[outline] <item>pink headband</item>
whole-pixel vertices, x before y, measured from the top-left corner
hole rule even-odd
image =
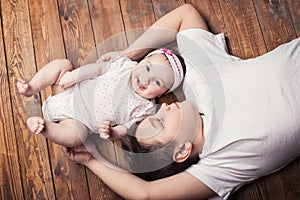
[[[177,88],[181,83],[183,79],[183,71],[181,63],[177,56],[173,53],[172,52],[172,51],[168,49],[163,48],[161,49],[155,50],[149,53],[146,57],[148,57],[154,54],[161,53],[159,54],[163,54],[166,56],[170,63],[173,71],[174,77],[174,82],[172,86],[169,90],[168,92],[170,92]]]

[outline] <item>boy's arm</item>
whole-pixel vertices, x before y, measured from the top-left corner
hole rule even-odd
[[[66,72],[61,78],[59,84],[61,86],[64,88],[68,87],[83,80],[89,79],[95,77],[104,73],[106,68],[107,62],[100,62],[96,63],[88,64],[78,68],[71,71]]]
[[[187,172],[182,172],[173,176],[165,178],[150,182],[145,181],[130,173],[125,171],[114,168],[95,159],[92,159],[87,162],[83,164],[90,169],[94,173],[107,185],[114,191],[124,198],[127,199],[206,199],[211,197],[215,195],[213,191],[200,181],[192,175]]]
[[[208,30],[207,25],[203,18],[200,14],[195,8],[188,4],[183,4],[185,5],[179,7],[168,13],[162,17],[157,21],[144,33],[134,42],[126,49],[120,53],[121,55],[125,55],[133,60],[137,60],[141,58],[149,52],[150,50],[159,48],[171,42],[175,41],[177,33],[184,30],[194,28],[198,28]]]
[[[96,175],[103,180],[104,183],[121,196],[126,199],[205,199],[213,196],[216,194],[199,180],[187,172],[182,172],[173,176],[150,182],[145,181],[130,173],[121,169],[110,163],[101,156],[95,148],[89,148],[89,150],[93,152],[93,157],[83,146],[69,149],[65,147],[63,149],[65,156],[74,161],[82,164],[89,168]],[[87,143],[85,146],[92,146]]]

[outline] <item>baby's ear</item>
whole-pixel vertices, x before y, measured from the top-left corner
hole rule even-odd
[[[191,142],[185,142],[185,143],[179,146],[178,146],[174,149],[173,156],[173,160],[178,163],[181,163],[188,159],[190,155],[192,150],[192,146]]]

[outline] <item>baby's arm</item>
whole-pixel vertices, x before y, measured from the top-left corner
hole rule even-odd
[[[104,73],[106,68],[107,62],[97,62],[99,63],[94,63],[85,65],[81,67],[65,73],[60,80],[59,85],[63,87],[64,88],[71,86],[78,82],[95,77]]]
[[[110,121],[104,120],[100,126],[99,125],[99,130],[101,138],[105,139],[116,140],[120,139],[120,138],[126,134],[128,129],[124,125],[120,125],[112,126],[112,122]]]

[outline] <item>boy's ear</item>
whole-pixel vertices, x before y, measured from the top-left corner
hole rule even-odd
[[[192,146],[191,142],[185,142],[185,143],[175,148],[173,154],[173,160],[178,163],[182,163],[183,162],[188,158],[189,158],[190,155],[192,150]]]

